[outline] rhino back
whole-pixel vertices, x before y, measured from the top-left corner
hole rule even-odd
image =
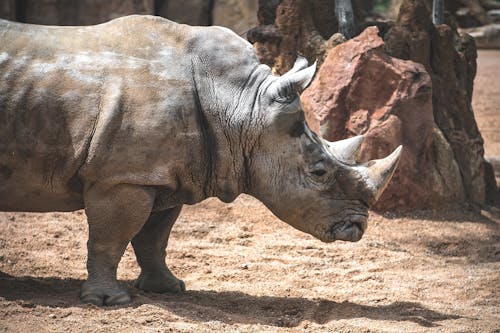
[[[197,154],[196,148],[199,144],[198,125],[190,110],[194,108],[189,65],[182,55],[189,28],[166,20],[149,17],[133,16],[90,27],[44,27],[0,21],[0,38],[3,46],[0,50],[0,185],[0,209],[31,211],[72,210],[83,207],[82,190],[86,183],[107,182],[111,185],[122,182],[152,185],[175,183],[177,169],[183,168],[188,154]]]

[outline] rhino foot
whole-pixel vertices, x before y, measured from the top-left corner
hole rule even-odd
[[[153,273],[146,273],[142,272],[135,283],[135,287],[147,292],[164,293],[176,293],[186,291],[185,284],[182,280],[176,278],[173,274],[169,272]]]
[[[132,301],[130,296],[127,291],[122,288],[118,286],[108,287],[101,287],[94,285],[84,284],[81,291],[80,296],[82,302],[87,303],[93,304],[97,306],[104,306],[102,305],[110,306],[127,304]]]

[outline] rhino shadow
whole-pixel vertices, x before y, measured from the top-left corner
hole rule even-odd
[[[298,327],[304,320],[320,324],[346,319],[366,318],[381,321],[413,322],[423,327],[437,327],[439,321],[462,318],[460,316],[436,312],[414,302],[396,302],[386,305],[362,305],[347,301],[337,302],[321,298],[315,299],[296,297],[257,296],[233,291],[226,291],[222,292],[203,290],[185,292],[179,299],[169,295],[166,299],[160,295],[140,293],[138,301],[142,303],[142,297],[150,300],[161,307],[182,317],[190,317],[190,320],[221,321],[227,324],[257,324],[281,327]]]
[[[417,302],[394,302],[390,304],[376,305],[362,305],[347,301],[337,302],[321,298],[311,299],[296,297],[256,296],[234,291],[224,291],[192,290],[179,294],[156,294],[142,292],[132,287],[133,281],[124,282],[133,293],[133,303],[122,307],[127,308],[136,308],[145,304],[151,304],[179,316],[194,321],[219,321],[229,324],[257,324],[281,327],[298,327],[304,320],[320,324],[346,319],[366,318],[381,321],[412,322],[424,327],[433,327],[440,326],[438,322],[447,320],[460,319],[460,316],[442,313],[428,309]],[[39,305],[57,308],[79,307],[86,308],[93,308],[93,306],[82,304],[78,297],[79,288],[84,281],[77,279],[64,279],[52,277],[35,278],[31,277],[15,277],[0,271],[0,296],[7,300],[16,302],[23,307],[34,308]],[[116,309],[116,307],[102,309]]]

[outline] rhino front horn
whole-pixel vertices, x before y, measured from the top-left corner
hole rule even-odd
[[[367,162],[365,172],[365,176],[368,184],[367,184],[371,193],[370,204],[378,200],[387,186],[392,177],[400,159],[402,150],[402,146],[400,145],[388,156],[382,159],[374,160]]]

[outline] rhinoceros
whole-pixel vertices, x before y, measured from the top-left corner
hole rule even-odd
[[[183,205],[192,205],[212,196],[229,203],[244,192],[263,202],[279,219],[327,243],[336,240],[359,241],[366,227],[368,207],[376,201],[390,180],[401,154],[401,146],[385,158],[357,164],[356,153],[362,141],[362,135],[334,143],[326,141],[311,131],[306,124],[299,96],[313,78],[316,68],[300,56],[291,70],[282,76],[273,75],[269,66],[260,64],[252,45],[228,29],[219,27],[193,27],[150,16],[128,16],[95,26],[81,27],[38,26],[0,20],[0,210],[36,212],[85,210],[89,228],[87,269],[89,278],[83,284],[80,295],[82,301],[99,305],[115,305],[131,302],[130,294],[116,282],[117,267],[127,245],[131,241],[141,270],[135,286],[149,292],[177,292],[185,290],[185,284],[171,273],[165,263],[166,247],[171,229]]]

